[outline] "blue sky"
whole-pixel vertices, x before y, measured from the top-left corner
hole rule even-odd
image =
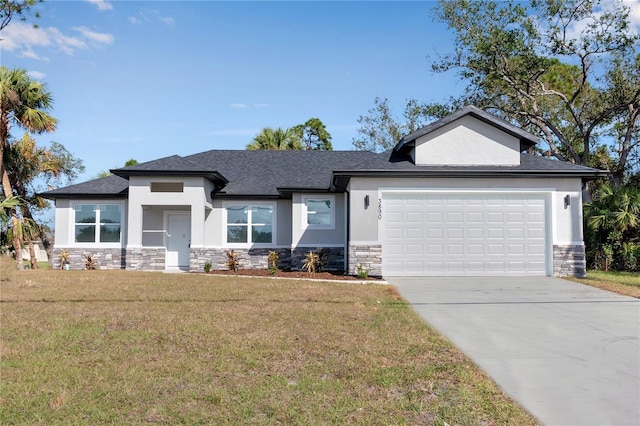
[[[332,135],[334,149],[350,150],[358,128],[357,119],[372,107],[375,96],[387,97],[399,115],[408,97],[427,102],[442,101],[461,93],[463,85],[454,73],[435,74],[430,71],[430,61],[452,50],[453,33],[433,19],[434,1],[388,2],[275,2],[167,1],[47,0],[36,8],[42,18],[29,20],[39,25],[39,29],[15,19],[0,33],[0,62],[5,66],[26,68],[31,76],[46,83],[56,99],[52,113],[60,121],[56,133],[37,136],[41,146],[57,140],[84,162],[87,170],[78,180],[86,180],[105,170],[122,166],[130,157],[142,162],[175,154],[188,155],[212,149],[243,149],[263,127],[291,127],[313,117],[321,118]],[[625,0],[632,9],[632,21],[640,27],[640,0]]]
[[[428,101],[441,101],[463,89],[454,74],[436,75],[429,71],[430,57],[450,51],[452,36],[443,24],[433,22],[433,2],[227,2],[201,1],[47,1],[35,9],[41,13],[37,29],[16,19],[1,34],[1,64],[27,69],[33,77],[45,82],[56,99],[52,113],[60,122],[55,133],[38,136],[39,143],[60,142],[84,162],[87,170],[80,180],[88,179],[103,170],[120,166],[129,158],[146,161],[174,154],[187,155],[211,149],[243,149],[263,127],[290,127],[317,116],[325,123],[333,137],[334,149],[350,150],[358,127],[357,119],[372,107],[375,96],[387,97],[400,114],[407,97]]]

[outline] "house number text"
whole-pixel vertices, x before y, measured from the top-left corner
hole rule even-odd
[[[382,200],[380,197],[378,200],[378,220],[381,220],[382,218]]]

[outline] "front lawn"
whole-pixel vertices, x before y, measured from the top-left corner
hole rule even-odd
[[[458,350],[419,319],[391,286],[225,277],[200,274],[172,274],[114,271],[9,271],[5,262],[0,272],[1,295],[0,368],[0,424],[140,424],[144,423],[225,424],[502,424],[536,424],[535,420],[504,394]]]
[[[580,283],[589,285],[610,291],[633,297],[640,298],[640,273],[607,271],[587,271],[587,278],[569,278],[572,280]]]

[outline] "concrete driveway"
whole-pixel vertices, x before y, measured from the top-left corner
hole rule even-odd
[[[555,278],[387,278],[388,282],[396,286],[401,294],[426,321],[449,339],[495,380],[500,387],[546,425],[640,425],[640,300]]]

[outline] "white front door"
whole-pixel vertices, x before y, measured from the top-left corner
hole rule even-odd
[[[167,215],[167,243],[166,270],[176,270],[180,269],[189,270],[189,252],[191,236],[191,221],[190,214],[186,213],[172,213]]]
[[[546,275],[546,204],[543,194],[497,192],[493,193],[388,193],[383,195],[383,275],[392,276],[489,276]]]

